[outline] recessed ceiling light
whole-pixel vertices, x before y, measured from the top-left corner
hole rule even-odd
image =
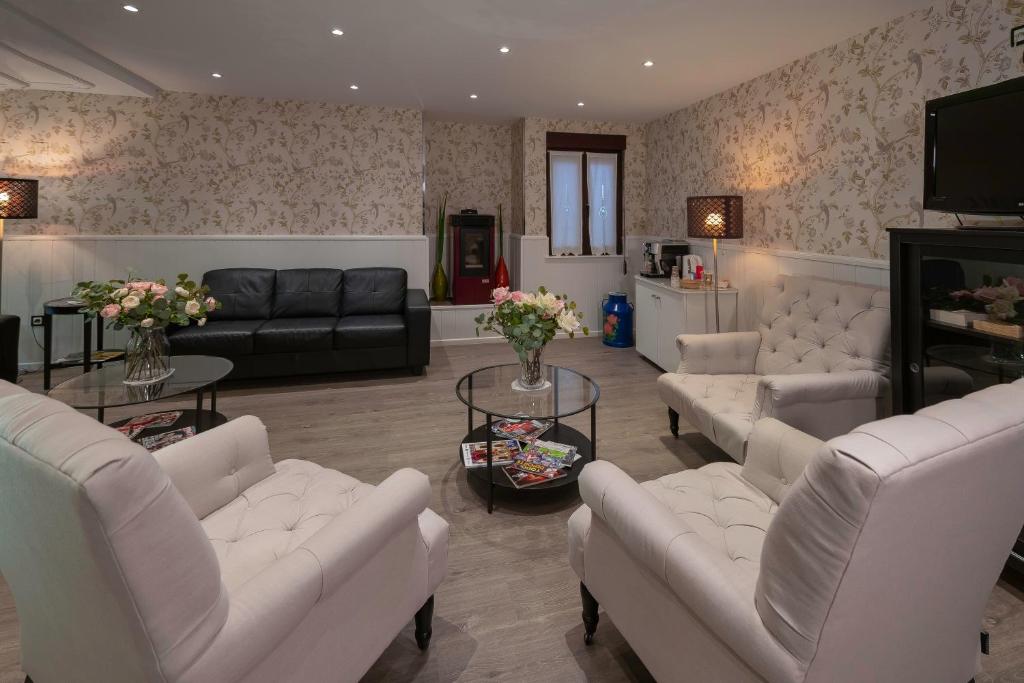
[[[352,90],[358,90],[359,88],[360,87],[356,84],[352,84],[348,87]]]
[[[506,54],[510,52],[510,48],[506,46],[503,46],[499,48],[499,52]]]
[[[215,72],[210,75],[214,78],[222,78],[222,74],[218,73],[219,72]]]
[[[139,12],[139,8],[135,6],[130,4],[127,4],[123,6],[124,10],[132,13],[136,13]]]
[[[651,60],[646,60],[643,64],[644,67],[653,67],[655,63]]]
[[[331,30],[332,34],[336,36],[342,36],[344,33],[342,29],[336,27]]]
[[[470,94],[469,98],[470,97],[472,99],[477,99],[478,97],[478,95],[476,94]]]
[[[585,103],[581,101],[577,103],[578,108],[579,107],[581,107],[585,106]]]

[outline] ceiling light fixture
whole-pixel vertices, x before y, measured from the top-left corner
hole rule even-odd
[[[651,60],[646,60],[643,64],[644,67],[653,67],[655,63]]]
[[[123,9],[131,13],[135,13],[139,12],[139,8],[135,6],[130,4],[125,4],[127,5],[123,5]]]
[[[476,94],[470,94],[469,98],[470,97],[472,99],[477,99],[478,97],[478,95]]]
[[[356,84],[352,84],[348,87],[352,90],[358,90],[359,88],[360,87]]]
[[[332,35],[339,36],[345,35],[342,29],[336,27],[331,30]]]
[[[506,54],[510,52],[510,48],[506,46],[503,46],[499,48],[499,52]]]
[[[579,107],[584,107],[585,105],[585,103],[581,101],[577,103],[578,108]]]
[[[222,74],[218,73],[219,72],[215,72],[210,75],[214,78],[218,78],[216,79],[222,78]]]

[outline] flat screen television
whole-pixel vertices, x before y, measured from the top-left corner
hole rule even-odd
[[[1003,214],[1024,215],[1024,76],[998,84],[928,101],[925,112],[924,206],[931,210],[971,214]]]

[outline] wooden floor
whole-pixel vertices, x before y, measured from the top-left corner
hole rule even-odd
[[[434,348],[428,372],[420,378],[393,372],[294,381],[233,383],[221,388],[218,408],[230,417],[253,413],[268,425],[274,459],[305,458],[376,484],[399,467],[414,467],[429,475],[433,489],[432,508],[451,524],[448,578],[437,591],[433,641],[427,654],[417,651],[409,625],[386,651],[364,679],[373,682],[430,681],[648,681],[652,679],[608,618],[602,619],[594,645],[584,647],[577,580],[567,561],[566,520],[579,503],[573,498],[540,506],[521,501],[500,502],[493,515],[487,515],[485,503],[469,485],[455,454],[466,427],[466,410],[454,395],[455,380],[475,367],[514,360],[506,345],[485,345]],[[659,371],[630,349],[616,350],[587,339],[555,341],[545,353],[547,362],[575,368],[595,379],[601,387],[598,420],[599,457],[613,461],[640,481],[726,457],[704,438],[692,432],[675,441],[668,433],[665,410],[653,387]],[[992,635],[992,655],[982,659],[985,671],[977,681],[1019,681],[1024,679],[1024,592],[1005,580],[994,588],[987,610],[985,627]],[[11,594],[0,578],[0,683],[20,681],[17,619]],[[25,385],[38,391],[42,382],[38,374],[22,378]],[[565,421],[584,431],[590,428],[586,416]],[[113,421],[134,411],[110,411],[106,419]],[[166,401],[162,405],[188,407],[191,401]]]

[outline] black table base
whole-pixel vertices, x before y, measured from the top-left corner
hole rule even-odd
[[[198,411],[191,409],[184,409],[176,422],[169,426],[149,428],[142,431],[139,436],[151,436],[190,426],[195,427],[197,434],[229,422],[228,418],[221,413],[209,410]],[[111,423],[107,426],[117,428],[135,418],[126,418]],[[151,412],[165,412],[161,410],[155,410]]]

